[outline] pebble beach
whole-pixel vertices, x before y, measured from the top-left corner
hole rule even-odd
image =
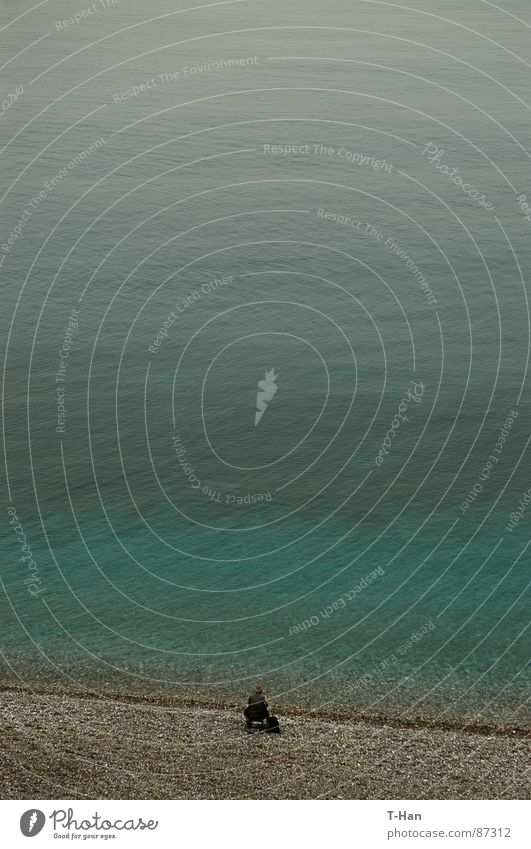
[[[525,777],[529,754],[528,732],[522,725],[463,724],[427,716],[416,717],[323,711],[310,714],[294,706],[278,711],[283,734],[247,733],[241,714],[241,705],[227,701],[203,702],[162,695],[137,696],[120,693],[76,692],[51,688],[34,691],[24,686],[0,686],[0,712],[3,734],[3,755],[0,768],[0,788],[3,799],[137,799],[521,799],[530,795]]]

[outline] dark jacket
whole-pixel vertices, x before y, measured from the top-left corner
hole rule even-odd
[[[254,691],[249,695],[248,704],[244,712],[244,714],[248,720],[256,721],[260,721],[269,717],[268,705],[267,698],[264,691],[258,692]]]

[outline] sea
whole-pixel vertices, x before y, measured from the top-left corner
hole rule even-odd
[[[0,322],[3,363],[1,575],[2,679],[188,695],[244,697],[256,680],[264,684],[274,702],[521,721],[525,713],[531,515],[530,420],[531,117],[529,48],[531,13],[527,0],[492,3],[358,0],[227,0],[223,2],[2,0],[0,7],[1,108],[0,127]]]

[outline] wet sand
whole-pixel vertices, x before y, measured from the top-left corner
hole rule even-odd
[[[431,799],[522,799],[530,795],[524,772],[529,761],[529,739],[523,726],[471,724],[460,728],[458,723],[427,716],[412,717],[320,711],[310,717],[294,706],[278,711],[283,733],[279,735],[246,732],[239,705],[223,702],[202,702],[163,695],[143,696],[123,693],[71,692],[51,688],[33,692],[28,688],[8,685],[0,688],[3,753],[0,769],[1,798],[232,799]]]

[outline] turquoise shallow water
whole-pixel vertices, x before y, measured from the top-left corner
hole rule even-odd
[[[48,2],[14,22],[20,4],[4,3],[0,23],[5,93],[24,90],[2,115],[2,322],[4,346],[5,519],[2,529],[2,613],[5,672],[202,692],[220,687],[237,693],[258,675],[279,696],[382,704],[464,710],[519,711],[524,690],[529,562],[529,309],[530,224],[521,197],[529,187],[529,133],[527,31],[513,18],[483,4],[478,17],[454,2],[413,10],[377,3],[237,3],[184,11],[160,0],[151,6],[125,1],[62,26],[63,4]],[[272,368],[276,389],[255,426],[258,384]],[[526,3],[513,0],[511,14],[526,17]],[[468,193],[449,176],[463,175]]]

